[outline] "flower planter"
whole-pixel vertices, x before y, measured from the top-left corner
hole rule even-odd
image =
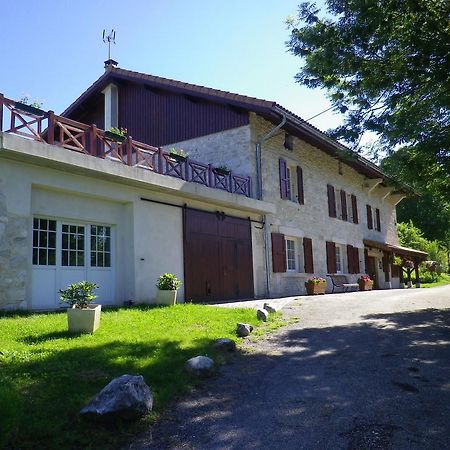
[[[101,306],[100,304],[91,304],[86,308],[76,308],[75,305],[67,310],[69,332],[94,333],[98,328],[100,324]]]
[[[229,175],[231,171],[228,169],[220,168],[216,168],[212,170],[218,175],[225,176]]]
[[[305,285],[307,292],[308,295],[321,295],[325,294],[326,286],[327,286],[326,282],[312,283],[305,282]]]
[[[366,281],[358,280],[359,290],[362,291],[369,291],[373,289],[373,281],[371,280]]]
[[[177,290],[162,290],[158,289],[156,299],[156,303],[160,305],[172,305],[176,304]]]
[[[126,139],[126,136],[120,135],[120,134],[109,131],[105,131],[105,136],[106,138],[119,143],[123,143]]]
[[[187,156],[177,154],[173,153],[169,153],[169,158],[174,161],[179,162],[177,163],[185,162],[187,158]]]
[[[20,102],[15,102],[14,107],[18,110],[22,112],[36,117],[40,117],[44,116],[45,112],[39,108]]]

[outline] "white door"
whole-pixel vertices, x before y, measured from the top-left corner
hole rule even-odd
[[[33,218],[33,262],[32,285],[32,309],[51,309],[61,306],[59,299],[59,289],[65,289],[69,284],[85,280],[95,283],[100,287],[94,291],[98,297],[95,301],[102,304],[115,304],[115,282],[113,262],[114,251],[113,229],[110,225],[84,224],[45,218]]]

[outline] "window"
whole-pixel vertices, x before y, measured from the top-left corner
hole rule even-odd
[[[61,266],[79,267],[84,266],[85,246],[85,226],[62,224],[62,249],[61,253],[62,259]]]
[[[335,244],[335,263],[336,273],[342,273],[343,269],[343,265],[342,258],[343,254],[341,246],[337,244]]]
[[[33,265],[48,265],[52,266],[56,264],[56,221],[47,219],[33,218]]]
[[[292,239],[287,239],[285,240],[286,246],[286,263],[287,271],[297,271],[297,256],[296,241]]]
[[[91,267],[111,267],[111,231],[110,227],[105,226],[91,225]]]
[[[304,204],[303,176],[303,172],[301,166],[290,165],[288,166],[286,161],[282,158],[279,158],[280,195],[282,199],[287,199],[300,204]]]

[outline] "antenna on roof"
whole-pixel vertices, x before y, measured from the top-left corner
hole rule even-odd
[[[112,59],[111,58],[111,44],[116,44],[115,39],[116,33],[114,29],[112,29],[110,33],[106,35],[106,31],[104,28],[102,38],[103,38],[103,42],[108,44],[108,60],[104,62],[105,64],[105,68],[112,66],[117,66],[118,62]]]

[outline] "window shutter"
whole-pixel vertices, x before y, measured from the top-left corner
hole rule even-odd
[[[359,251],[357,247],[355,247],[353,248],[354,256],[354,272],[355,274],[360,273],[360,266],[359,255]]]
[[[287,165],[286,161],[282,158],[280,158],[279,161],[279,169],[280,187],[280,191],[281,199],[287,199],[288,197],[288,190],[287,169]]]
[[[273,272],[286,272],[286,259],[285,240],[283,234],[275,233],[271,233],[272,249],[272,254]]]
[[[389,253],[387,252],[383,252],[382,265],[383,263],[383,269],[385,276],[385,281],[388,282],[390,281],[390,272]]]
[[[349,245],[347,245],[347,255],[348,269],[348,273],[351,274],[355,273],[354,270],[354,255],[353,246]]]
[[[380,215],[380,211],[377,207],[375,212],[376,214],[376,227],[377,231],[381,231],[381,224]]]
[[[342,219],[343,221],[347,221],[348,220],[347,207],[347,203],[346,192],[343,190],[340,191],[341,205]]]
[[[358,224],[358,215],[357,204],[357,200],[356,196],[352,194],[351,197],[352,211],[353,219],[353,223]]]
[[[307,238],[303,238],[304,259],[304,263],[305,273],[310,273],[310,274],[314,273],[313,257],[312,240],[313,239]]]
[[[335,248],[335,244],[336,243],[327,241],[326,244],[327,267],[327,273],[332,274],[336,273],[336,261]]]
[[[368,229],[373,229],[373,223],[372,210],[371,206],[367,204],[366,206],[367,214],[367,221]]]
[[[298,196],[298,200],[299,204],[304,204],[304,197],[303,178],[303,172],[301,167],[299,166],[297,166],[297,178]]]
[[[332,217],[336,218],[336,204],[334,187],[333,186],[328,184],[327,186],[328,204],[329,216]]]

